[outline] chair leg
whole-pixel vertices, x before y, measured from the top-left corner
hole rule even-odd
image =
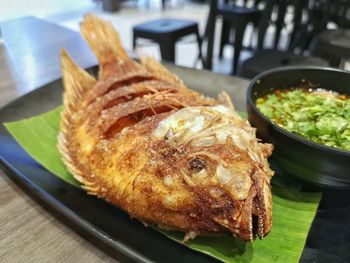
[[[208,14],[207,24],[204,36],[206,37],[207,41],[206,55],[205,59],[204,68],[207,69],[211,70],[212,68],[213,47],[214,45],[215,25],[217,13],[217,0],[211,0],[210,3],[209,16]]]
[[[160,48],[161,56],[162,60],[169,61],[175,63],[175,43],[176,41],[171,40],[173,39],[165,39],[163,40],[158,42]]]
[[[229,23],[227,21],[223,20],[222,23],[221,39],[220,41],[219,58],[223,59],[223,49],[224,51],[225,44],[229,43],[230,33],[231,28]]]
[[[239,19],[235,25],[235,33],[234,50],[234,54],[232,68],[232,75],[234,75],[237,71],[238,64],[241,50],[242,48],[243,43],[242,43],[245,30],[247,23],[246,19],[244,17],[241,19]]]
[[[197,61],[200,60],[203,66],[204,62],[203,64],[202,49],[202,42],[201,38],[199,34],[198,27],[196,31],[196,35],[198,46],[198,56]]]
[[[338,68],[342,68],[340,67],[341,65],[342,59],[336,58],[329,58],[328,61],[329,61],[329,65],[332,67]]]
[[[133,50],[137,49],[136,48],[136,37],[137,36],[133,35],[132,44]]]

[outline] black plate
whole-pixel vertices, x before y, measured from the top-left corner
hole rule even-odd
[[[147,262],[217,262],[215,259],[187,248],[169,239],[151,228],[146,228],[136,220],[132,220],[125,213],[103,201],[87,195],[82,191],[65,183],[49,172],[30,157],[12,138],[4,127],[0,125],[0,165],[9,177],[23,186],[41,204],[49,208],[50,212],[59,217],[65,223],[80,234],[84,234],[88,240],[122,262],[138,261]],[[330,262],[346,262],[350,257],[350,238],[350,227],[348,223],[350,219],[350,192],[326,192],[308,238],[307,244],[302,256],[302,262]],[[0,110],[0,123],[17,120],[47,111],[61,104],[62,89],[61,80],[50,83],[27,95],[22,97]],[[178,74],[192,87],[203,90],[207,94],[213,95],[223,89],[230,91],[238,110],[242,110],[244,106],[243,95],[237,97],[237,94],[245,94],[245,89],[237,90],[236,85],[248,83],[236,79],[207,72],[171,67],[172,70]]]

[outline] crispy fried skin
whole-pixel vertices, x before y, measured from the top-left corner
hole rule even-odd
[[[186,238],[190,238],[198,234],[213,234],[227,231],[246,240],[254,240],[256,236],[263,237],[270,231],[272,220],[272,211],[270,179],[273,174],[268,165],[267,158],[272,152],[272,145],[259,143],[255,136],[255,130],[235,113],[232,103],[226,94],[221,94],[219,101],[208,98],[187,88],[179,78],[166,70],[161,64],[150,58],[141,58],[141,65],[131,60],[121,45],[118,34],[109,23],[87,14],[81,25],[82,34],[95,53],[100,63],[100,71],[98,81],[81,69],[62,50],[62,67],[65,90],[64,101],[58,144],[63,159],[69,170],[82,184],[88,193],[102,198],[126,211],[131,216],[149,224],[154,224],[167,229],[178,229],[187,233]]]

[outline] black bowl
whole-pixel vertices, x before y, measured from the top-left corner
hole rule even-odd
[[[324,187],[339,188],[350,188],[350,151],[341,150],[316,143],[297,135],[287,131],[272,122],[258,110],[255,103],[257,99],[277,89],[284,89],[310,84],[319,88],[331,90],[344,94],[350,95],[350,74],[344,71],[332,68],[314,67],[283,67],[267,71],[259,75],[252,80],[247,91],[247,103],[248,119],[252,126],[257,128],[257,136],[264,141],[274,144],[275,148],[272,158],[273,162],[277,164],[280,169],[304,181]]]

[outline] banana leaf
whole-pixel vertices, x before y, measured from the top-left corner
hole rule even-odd
[[[304,193],[283,184],[283,176],[279,174],[274,177],[280,177],[277,185],[273,185],[273,226],[270,234],[262,240],[257,240],[251,243],[243,241],[230,235],[209,236],[201,236],[183,243],[184,234],[177,231],[166,231],[155,228],[171,239],[184,245],[194,250],[204,253],[224,262],[257,262],[261,263],[268,262],[298,262],[300,258],[312,221],[315,216],[320,199],[321,194],[317,193]],[[80,188],[80,185],[67,170],[62,161],[56,145],[59,126],[61,107],[51,111],[31,118],[5,124],[6,128],[17,141],[31,156],[48,170],[66,182]]]

